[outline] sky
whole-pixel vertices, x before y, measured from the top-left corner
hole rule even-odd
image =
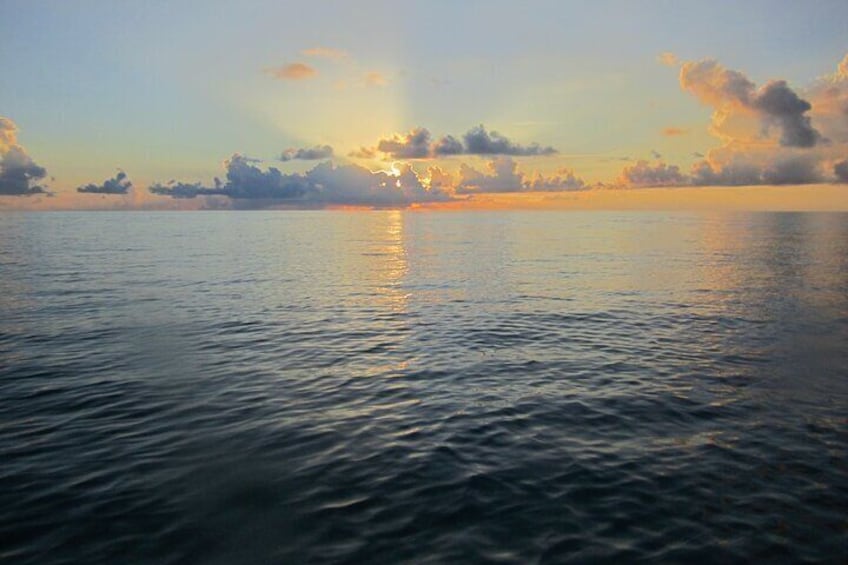
[[[646,207],[683,206],[848,209],[848,4],[844,0],[713,2],[667,1],[528,2],[474,1],[383,2],[159,1],[139,2],[2,0],[0,8],[0,208],[238,208],[358,206],[551,206]]]

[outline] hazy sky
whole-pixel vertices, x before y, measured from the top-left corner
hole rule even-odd
[[[47,190],[68,201],[143,190],[158,182],[160,198],[175,196],[172,180],[185,184],[182,196],[312,198],[314,203],[370,203],[382,188],[405,191],[376,204],[450,199],[456,195],[511,190],[573,191],[594,187],[598,182],[620,186],[830,183],[848,178],[848,61],[839,67],[848,52],[848,1],[599,2],[406,2],[154,1],[142,2],[3,0],[0,4],[0,150],[0,195]],[[360,168],[387,171],[373,181],[360,177]],[[35,194],[0,197],[8,208],[9,202],[45,197]],[[334,186],[338,182],[362,187],[355,197]],[[329,157],[334,164],[316,172],[314,167]]]

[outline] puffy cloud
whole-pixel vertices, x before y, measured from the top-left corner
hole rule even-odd
[[[528,176],[518,170],[517,163],[509,156],[499,156],[487,163],[488,172],[482,172],[464,163],[460,166],[459,177],[455,190],[457,194],[530,191],[563,191],[582,190],[588,188],[587,184],[580,178],[576,176],[573,170],[565,168],[561,169],[554,176],[546,177],[537,172]]]
[[[481,172],[464,163],[460,166],[459,175],[459,181],[456,187],[456,192],[460,194],[467,193],[500,192],[516,192],[521,190],[523,182],[523,176],[517,172],[517,163],[511,158],[507,156],[500,156],[487,163],[488,173]]]
[[[688,177],[680,171],[679,167],[675,165],[669,165],[663,162],[657,162],[653,165],[644,160],[639,160],[635,164],[627,166],[623,169],[619,181],[620,182],[627,185],[651,187],[656,186],[680,186],[688,183]]]
[[[848,183],[848,159],[835,163],[833,169],[836,179],[840,182],[844,183]],[[848,57],[846,57],[846,61],[848,61]],[[848,74],[848,71],[845,72]]]
[[[46,193],[44,187],[35,183],[45,178],[47,174],[46,169],[36,164],[23,147],[17,143],[17,125],[10,119],[0,116],[0,195],[26,195]]]
[[[436,156],[443,156],[458,155],[464,153],[464,148],[461,141],[450,134],[439,139],[433,146],[433,154]]]
[[[524,189],[528,191],[572,191],[588,189],[589,187],[582,178],[577,177],[572,169],[562,168],[554,175],[550,177],[545,177],[537,172],[528,178],[523,182]]]
[[[104,194],[116,194],[120,195],[127,194],[132,185],[125,172],[120,171],[112,178],[105,180],[102,184],[98,185],[91,183],[77,188],[77,192],[83,193]]]
[[[505,137],[494,131],[488,133],[482,124],[471,129],[463,136],[465,143],[465,153],[479,155],[508,155],[517,156],[540,155],[549,155],[557,152],[553,147],[542,147],[536,143],[526,146],[515,144]]]
[[[788,147],[814,147],[821,139],[821,134],[812,126],[810,117],[805,115],[812,107],[810,103],[802,99],[782,80],[771,81],[759,88],[741,72],[727,69],[714,60],[707,60],[683,63],[680,73],[680,83],[683,88],[693,94],[702,102],[714,108],[712,131],[725,138],[739,137],[739,132],[744,130],[744,124],[739,123],[746,118],[758,118],[760,129],[751,137],[759,137],[776,125],[780,130],[779,144]]]
[[[680,136],[688,134],[689,130],[676,127],[667,127],[660,131],[663,136],[669,137]]]
[[[425,128],[420,127],[412,129],[409,133],[402,135],[397,134],[387,139],[383,139],[379,141],[376,150],[393,159],[410,159],[425,158],[431,156],[430,145],[430,132]]]
[[[317,70],[307,64],[301,63],[292,63],[278,68],[268,70],[267,72],[275,78],[283,80],[302,80],[311,78],[317,74]]]
[[[809,184],[823,182],[824,178],[818,169],[818,161],[814,155],[795,155],[778,159],[770,163],[762,172],[762,181],[766,184],[778,185],[793,184]]]
[[[434,142],[431,141],[431,134],[426,128],[418,127],[405,134],[398,134],[379,140],[376,147],[368,148],[364,146],[348,155],[359,158],[374,158],[381,153],[385,160],[430,158],[465,154],[470,155],[491,155],[526,156],[549,155],[557,152],[553,147],[543,147],[536,143],[525,146],[514,142],[494,131],[488,132],[482,124],[469,130],[463,137],[464,142],[451,135],[444,136]]]
[[[206,187],[200,184],[182,183],[155,184],[149,188],[152,193],[177,198],[193,198],[199,196],[223,196],[242,201],[251,201],[259,205],[283,203],[302,206],[342,205],[389,206],[402,206],[416,203],[449,200],[449,194],[438,187],[427,187],[409,165],[401,165],[391,172],[383,171],[373,172],[357,165],[336,166],[329,162],[323,162],[303,174],[284,174],[272,166],[263,171],[250,160],[236,153],[225,164],[227,171],[225,183],[217,180],[214,187]]]
[[[333,156],[333,148],[328,145],[317,145],[311,148],[289,148],[283,151],[280,157],[280,161],[301,160],[318,160],[330,158]]]

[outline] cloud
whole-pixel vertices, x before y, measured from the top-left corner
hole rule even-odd
[[[669,137],[680,136],[688,134],[690,130],[676,127],[667,127],[661,130],[661,135]]]
[[[666,66],[675,67],[679,65],[680,61],[678,57],[672,52],[667,51],[660,53],[657,57],[657,61],[662,64]]]
[[[377,145],[376,150],[392,159],[412,159],[425,158],[431,156],[430,145],[430,132],[425,128],[418,127],[403,135],[396,134],[390,138],[380,140]]]
[[[554,147],[543,147],[536,143],[526,146],[515,143],[494,131],[488,132],[483,125],[479,125],[471,129],[462,137],[463,141],[452,135],[446,135],[433,142],[429,130],[422,127],[414,128],[405,134],[398,134],[379,140],[375,147],[363,147],[350,153],[349,156],[359,158],[374,158],[381,154],[385,160],[431,158],[458,155],[491,155],[526,156],[549,155],[556,153]]]
[[[0,117],[0,195],[14,195],[19,196],[46,193],[45,188],[37,183],[46,177],[47,173],[46,169],[36,164],[21,145],[17,144],[17,134],[18,128],[10,118]]]
[[[318,71],[309,65],[302,63],[293,63],[273,69],[269,69],[267,72],[277,79],[286,80],[302,80],[311,78],[316,75],[317,75]]]
[[[318,160],[332,158],[333,156],[333,148],[328,145],[317,145],[311,148],[289,148],[283,151],[279,158],[282,161],[299,160]]]
[[[340,60],[348,57],[348,53],[342,50],[333,48],[317,46],[309,49],[305,49],[301,52],[304,56],[334,60]]]
[[[655,150],[651,150],[651,154],[654,159],[657,160],[661,159],[662,158],[662,154]]]
[[[848,159],[835,163],[833,168],[834,174],[838,182],[848,183]],[[846,57],[846,61],[848,61],[848,57]],[[848,74],[848,71],[845,73]]]
[[[715,109],[712,126],[714,132],[725,138],[739,137],[738,133],[745,127],[738,122],[747,118],[758,119],[760,128],[752,137],[764,137],[774,126],[780,130],[779,142],[782,146],[807,148],[815,146],[823,138],[812,125],[810,117],[805,115],[812,107],[808,101],[802,99],[782,80],[773,80],[759,88],[742,73],[725,68],[714,60],[708,59],[700,61],[683,63],[680,73],[680,83],[683,88],[693,94],[703,103]]]
[[[323,162],[303,174],[284,174],[274,167],[263,170],[239,154],[235,154],[225,162],[226,172],[226,183],[216,180],[215,187],[206,187],[200,184],[182,183],[154,184],[149,189],[152,193],[177,198],[194,198],[200,196],[225,196],[235,200],[254,202],[256,206],[283,204],[300,206],[349,205],[380,206],[403,206],[415,203],[450,200],[450,195],[439,188],[427,187],[409,165],[401,164],[393,172],[381,171],[373,172],[357,165],[347,165],[337,166],[329,162]]]
[[[509,156],[498,156],[487,163],[488,172],[481,172],[466,164],[461,164],[459,171],[459,178],[455,187],[455,193],[460,194],[493,193],[527,191],[543,191],[548,192],[582,190],[588,188],[583,179],[577,177],[572,169],[562,168],[554,176],[546,177],[537,172],[529,176],[519,171],[516,161]]]
[[[669,165],[663,162],[658,162],[652,165],[644,160],[639,160],[635,164],[624,167],[620,176],[619,182],[627,185],[647,187],[662,186],[680,186],[688,183],[688,179],[686,175],[681,172],[678,166],[674,165]]]
[[[682,89],[713,109],[709,131],[723,143],[707,153],[707,158],[694,164],[688,175],[682,175],[680,182],[699,186],[710,185],[807,184],[842,179],[837,166],[848,152],[848,54],[837,65],[833,73],[822,77],[806,88],[793,88],[784,80],[774,78],[759,87],[742,72],[726,68],[712,59],[683,63],[680,72],[680,84]],[[623,182],[637,184],[653,180],[665,181],[668,173],[660,168],[661,178],[655,180],[656,167],[646,166],[625,171],[619,179]],[[702,154],[696,152],[695,157],[703,158]]]
[[[465,143],[465,153],[479,155],[510,155],[515,156],[548,155],[558,152],[552,147],[542,147],[535,143],[528,146],[523,146],[512,142],[495,131],[488,133],[482,124],[471,129],[463,136]]]
[[[556,174],[550,177],[545,177],[538,172],[523,181],[523,188],[528,191],[543,191],[550,192],[583,190],[589,188],[585,181],[581,178],[577,177],[572,169],[564,168],[558,170]]]
[[[387,85],[389,81],[384,75],[376,71],[372,71],[365,74],[364,79],[366,86],[377,87],[382,87]]]
[[[123,195],[128,193],[132,186],[125,172],[120,171],[112,178],[105,180],[102,184],[98,185],[91,183],[77,188],[77,192],[81,193],[104,194],[114,194]]]

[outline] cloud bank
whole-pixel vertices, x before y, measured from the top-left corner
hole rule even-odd
[[[11,119],[0,116],[0,195],[9,195],[22,196],[35,194],[46,193],[45,188],[37,183],[46,177],[47,173],[46,169],[36,164],[26,151],[17,141],[18,128]]]
[[[681,88],[703,104],[714,109],[708,130],[722,143],[693,165],[689,173],[684,173],[676,166],[658,160],[652,164],[644,160],[625,167],[619,178],[619,183],[633,186],[714,185],[726,186],[808,184],[826,182],[848,182],[848,69],[848,54],[833,73],[819,79],[806,88],[793,88],[785,80],[775,79],[758,86],[742,72],[726,68],[714,59],[682,63],[679,76]],[[662,132],[665,136],[682,133],[675,128],[667,128]]]

